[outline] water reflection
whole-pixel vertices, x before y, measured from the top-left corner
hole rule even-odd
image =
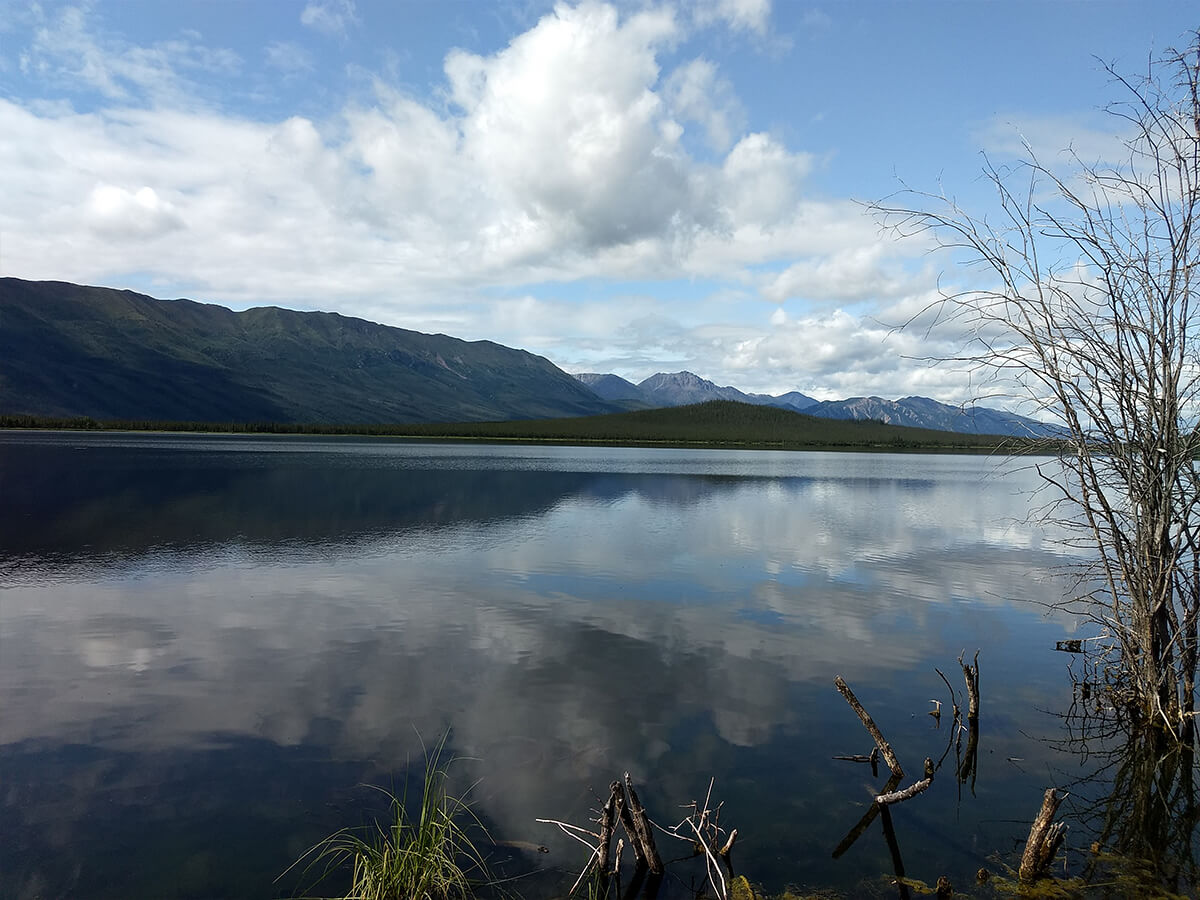
[[[395,778],[427,738],[453,726],[452,749],[480,760],[464,767],[463,778],[481,777],[479,809],[500,837],[547,843],[565,866],[573,859],[553,834],[534,832],[536,815],[581,819],[613,773],[630,768],[660,808],[692,799],[713,774],[729,787],[727,816],[746,834],[738,859],[761,880],[838,884],[890,865],[884,849],[856,845],[840,869],[829,860],[833,842],[862,814],[846,797],[867,797],[860,778],[829,759],[860,746],[863,737],[830,685],[840,672],[889,715],[889,735],[917,770],[931,740],[927,699],[941,689],[932,668],[980,646],[991,698],[979,756],[979,805],[962,806],[951,789],[894,815],[898,829],[919,820],[920,851],[935,847],[949,870],[973,871],[1027,813],[1026,790],[1040,796],[1048,752],[1022,735],[1041,709],[1063,701],[1058,660],[1045,651],[1074,624],[1010,602],[1053,598],[1056,588],[1036,578],[1057,562],[1035,528],[999,525],[1024,517],[1021,477],[993,478],[989,461],[975,458],[438,447],[384,442],[0,436],[0,487],[10,514],[0,526],[0,681],[6,688],[0,755],[6,783],[0,871],[5,895],[267,895],[272,879],[305,845],[356,813],[356,782]],[[151,855],[166,870],[195,872],[187,886],[166,890],[138,865],[121,875],[109,860],[117,851]],[[246,859],[220,835],[271,832]]]

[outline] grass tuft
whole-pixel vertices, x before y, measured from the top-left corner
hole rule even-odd
[[[407,788],[401,797],[383,788],[377,788],[390,799],[387,819],[356,829],[343,829],[314,845],[291,868],[307,860],[306,873],[319,870],[314,887],[336,872],[351,869],[351,890],[340,897],[344,900],[471,900],[475,885],[488,880],[486,864],[463,827],[479,823],[464,799],[448,795],[445,788],[450,760],[443,762],[446,734],[426,757],[420,808],[414,815],[409,811]]]

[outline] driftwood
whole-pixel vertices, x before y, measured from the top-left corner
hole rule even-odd
[[[891,747],[885,739],[873,720],[858,700],[841,675],[835,677],[835,684],[838,690],[856,713],[875,742],[878,749],[884,760],[894,774],[903,777],[903,771]]]
[[[622,815],[622,821],[628,831],[631,823],[634,831],[628,834],[633,845],[640,845],[642,858],[651,875],[661,875],[665,869],[656,847],[649,819],[634,788],[629,772],[624,772],[624,784],[626,795],[626,809],[628,817]]]
[[[610,872],[610,846],[616,820],[616,806],[621,790],[620,783],[614,781],[610,786],[610,795],[601,812],[600,821],[599,842],[597,850],[597,865],[601,878],[607,878]],[[619,849],[617,858],[619,862]]]
[[[624,781],[612,781],[608,799],[601,809],[598,820],[599,831],[592,831],[572,824],[550,819],[535,819],[540,823],[555,825],[564,833],[588,848],[590,853],[582,871],[567,895],[573,894],[594,870],[606,891],[609,879],[617,875],[624,842],[618,839],[615,860],[610,850],[617,823],[622,823],[634,850],[636,867],[631,888],[640,887],[647,870],[651,877],[646,883],[647,896],[654,897],[663,872],[663,865],[654,843],[650,822],[633,787],[628,771],[624,776]],[[587,838],[595,839],[595,846]]]
[[[1040,810],[1032,825],[1019,868],[1019,878],[1022,883],[1030,883],[1047,874],[1054,857],[1065,838],[1066,823],[1053,823],[1052,821],[1061,803],[1067,794],[1059,795],[1054,788],[1049,788],[1045,792]]]

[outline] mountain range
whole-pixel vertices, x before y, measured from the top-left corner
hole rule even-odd
[[[715,400],[727,400],[782,408],[822,418],[867,421],[970,434],[985,434],[1030,437],[1052,437],[1058,433],[1052,426],[1002,410],[977,406],[952,406],[925,397],[911,396],[892,401],[877,397],[857,397],[835,401],[819,401],[797,391],[776,395],[745,393],[731,386],[719,386],[690,372],[658,373],[636,384],[612,374],[582,373],[574,376],[604,399],[633,409],[687,405]]]
[[[640,409],[675,407],[720,400],[774,407],[829,419],[864,420],[973,434],[1054,435],[1049,426],[1004,411],[980,407],[959,408],[916,396],[890,401],[875,397],[820,402],[795,390],[775,397],[719,386],[690,372],[658,373],[636,385],[613,374],[568,375],[545,358],[488,341],[467,341],[441,334],[431,335],[335,314],[264,307],[240,311],[184,299],[162,300],[129,291],[59,282],[0,278],[0,414],[185,422],[356,424],[495,421],[586,416]]]
[[[354,423],[499,420],[593,415],[617,409],[542,357],[487,341],[468,342],[444,335],[429,335],[330,313],[294,311],[271,307],[235,312],[221,306],[182,300],[161,300],[133,292],[59,282],[35,282],[0,277],[0,412],[119,419],[219,422]]]
[[[690,372],[684,371],[675,374],[659,373],[635,384],[612,374],[581,373],[574,376],[604,399],[616,402],[623,402],[633,406],[643,405],[648,408],[688,405],[716,400],[728,400],[753,404],[775,406],[796,411],[803,411],[817,403],[815,399],[794,391],[779,396],[745,393],[731,386],[721,387]]]

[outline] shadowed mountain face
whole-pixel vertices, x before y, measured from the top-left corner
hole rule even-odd
[[[259,421],[349,423],[498,420],[587,415],[612,411],[613,407],[544,358],[486,341],[468,342],[443,335],[429,335],[333,314],[260,308],[240,312],[187,300],[159,300],[137,293],[57,282],[32,282],[3,277],[0,281],[0,412],[60,416],[234,422]]]
[[[574,376],[603,399],[613,401],[638,401],[643,402],[647,399],[640,387],[614,374],[580,373]]]

